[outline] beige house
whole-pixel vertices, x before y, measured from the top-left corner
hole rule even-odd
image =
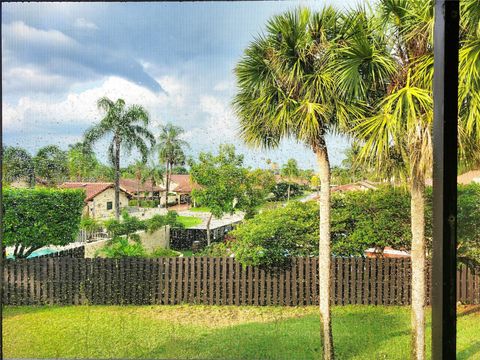
[[[74,182],[66,182],[60,186],[61,188],[80,189],[84,189],[86,193],[85,206],[83,215],[98,219],[104,219],[113,217],[115,215],[114,202],[115,196],[114,183],[96,183]],[[128,206],[128,202],[131,194],[121,187],[120,188],[120,209]]]

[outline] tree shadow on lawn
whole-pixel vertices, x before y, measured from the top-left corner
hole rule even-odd
[[[299,318],[263,323],[251,323],[212,329],[199,336],[187,338],[175,338],[174,344],[168,341],[168,345],[155,348],[144,356],[151,357],[199,358],[258,359],[319,359],[321,354],[319,315],[307,315]],[[346,307],[342,309],[335,308],[333,316],[333,326],[336,355],[337,359],[370,359],[379,358],[385,355],[390,359],[403,359],[409,357],[409,334],[408,327],[409,316],[404,315],[405,309],[396,308],[391,310],[364,306],[365,307]],[[378,352],[383,343],[384,350]]]
[[[480,358],[480,341],[477,341],[468,346],[468,347],[457,353],[457,359],[476,359]]]

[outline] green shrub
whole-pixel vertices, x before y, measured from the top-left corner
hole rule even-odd
[[[89,217],[82,217],[80,224],[80,228],[88,232],[94,232],[101,231],[103,228],[102,224],[99,221]]]
[[[332,195],[331,237],[333,255],[342,256],[362,256],[367,248],[374,247],[380,249],[389,246],[398,249],[411,249],[411,239],[410,195],[407,189],[385,186],[373,191],[336,193]],[[297,202],[290,202],[287,206],[265,211],[240,225],[231,233],[237,240],[230,245],[238,260],[245,264],[269,266],[273,267],[287,264],[291,256],[318,256],[319,212],[318,204],[314,202],[304,204]],[[460,262],[480,264],[480,184],[458,186],[458,257]],[[426,190],[425,224],[425,233],[427,249],[431,249],[432,227],[432,198],[431,187]]]
[[[234,244],[228,241],[227,241],[225,242],[221,242],[213,243],[209,246],[207,246],[199,252],[194,255],[196,256],[220,257],[225,257],[230,256],[234,253],[232,251],[233,245]]]
[[[28,189],[9,189],[3,189],[3,204],[4,208],[3,225],[3,246],[16,246],[16,257],[22,258],[27,256],[35,250],[45,246],[52,245],[62,246],[75,241],[78,234],[82,211],[84,205],[85,192],[81,190],[36,188]]]
[[[236,239],[229,244],[235,254],[235,258],[245,265],[257,265],[269,267],[283,267],[289,263],[292,256],[305,256],[318,254],[318,226],[319,220],[318,205],[314,203],[291,202],[284,207],[265,211],[237,227],[231,234]]]
[[[177,251],[170,249],[159,248],[155,250],[148,256],[155,258],[160,257],[177,257],[181,255],[181,253]]]
[[[123,212],[121,221],[114,219],[110,219],[105,222],[105,226],[108,233],[113,237],[124,235],[129,236],[137,231],[142,230],[146,230],[147,226],[144,221],[138,219],[138,218],[130,216],[127,212]]]
[[[110,240],[109,244],[99,250],[96,255],[102,255],[108,258],[136,257],[146,257],[146,252],[142,245],[137,241],[133,243],[129,242],[128,238],[124,236],[116,236]]]
[[[128,205],[134,207],[138,206],[138,201],[135,199],[131,199],[133,200],[129,200]]]

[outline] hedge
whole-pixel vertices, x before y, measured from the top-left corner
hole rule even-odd
[[[75,241],[78,234],[82,211],[84,204],[85,192],[81,190],[65,189],[47,189],[43,188],[27,189],[14,189],[8,188],[3,190],[3,204],[4,208],[3,227],[3,246],[16,246],[15,257],[27,257],[30,253],[39,248],[50,245],[61,246]]]

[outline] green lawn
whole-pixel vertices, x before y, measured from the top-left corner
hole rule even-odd
[[[4,311],[4,356],[13,358],[32,357],[107,358],[173,358],[177,359],[198,358],[243,359],[318,359],[320,353],[318,307],[268,307],[196,306],[76,306],[72,307],[6,307]],[[409,307],[346,306],[333,308],[333,328],[337,359],[409,359]],[[458,359],[480,359],[480,307],[464,308],[458,322]],[[430,357],[430,341],[428,341],[428,357]]]
[[[202,224],[202,219],[198,218],[199,217],[187,216],[179,216],[178,215],[177,220],[181,223],[187,228]]]
[[[192,207],[188,210],[190,211],[195,212],[210,212],[210,209],[208,207],[200,206],[198,207]]]

